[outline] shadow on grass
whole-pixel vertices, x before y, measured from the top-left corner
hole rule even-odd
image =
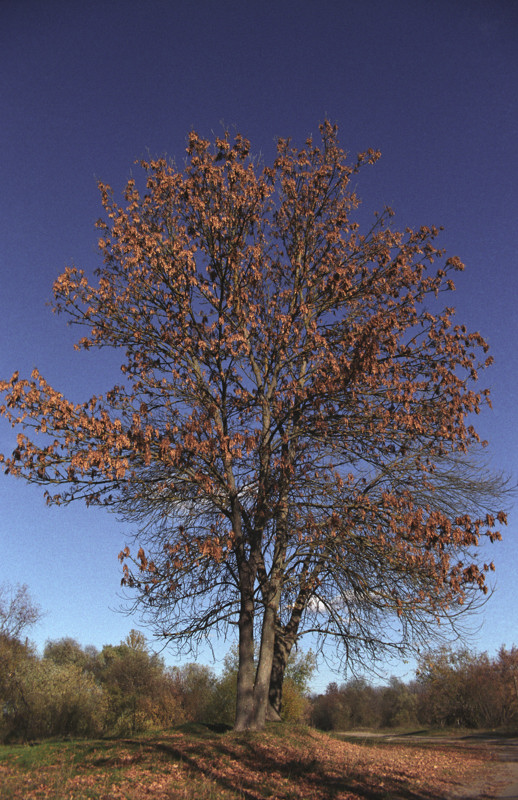
[[[358,765],[342,760],[321,761],[315,751],[318,739],[309,732],[287,735],[280,729],[271,729],[265,734],[233,734],[224,726],[188,725],[166,735],[119,740],[130,751],[121,761],[116,752],[101,756],[93,762],[97,766],[119,766],[124,763],[138,764],[144,761],[178,763],[195,779],[203,778],[230,796],[251,800],[263,798],[317,798],[321,800],[331,800],[341,793],[349,792],[367,800],[438,800],[445,796],[430,789],[415,790],[407,776],[384,776],[382,785],[377,785],[376,775]]]

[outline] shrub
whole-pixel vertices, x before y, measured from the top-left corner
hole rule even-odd
[[[17,649],[16,659],[11,659],[7,673],[3,669],[2,714],[2,740],[28,740],[50,736],[96,736],[103,732],[106,708],[106,699],[103,692],[90,675],[83,672],[74,665],[58,665],[49,660],[38,660],[31,651],[21,652]]]

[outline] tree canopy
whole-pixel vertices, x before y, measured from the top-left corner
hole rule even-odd
[[[390,209],[376,216],[370,229],[362,233],[354,215],[359,203],[351,178],[380,155],[370,149],[351,163],[339,144],[336,127],[325,122],[318,145],[310,137],[301,149],[281,138],[271,167],[252,157],[247,139],[227,134],[212,143],[191,132],[183,169],[162,159],[143,162],[145,191],[131,178],[120,206],[107,185],[100,183],[105,216],[99,223],[102,264],[92,281],[84,271],[70,266],[54,283],[55,309],[86,330],[76,347],[83,349],[110,347],[120,350],[124,382],[80,405],[67,400],[38,373],[0,383],[6,399],[0,411],[14,425],[23,425],[13,455],[5,459],[7,471],[46,486],[49,504],[82,500],[111,507],[136,526],[136,547],[122,550],[123,580],[160,634],[181,646],[236,625],[239,633],[236,728],[261,728],[268,713],[278,714],[284,673],[290,651],[303,632],[312,632],[351,660],[416,647],[440,620],[450,620],[486,589],[485,574],[492,568],[476,551],[482,539],[497,540],[506,515],[495,507],[504,484],[480,470],[470,456],[481,443],[471,420],[488,401],[488,390],[475,390],[479,371],[491,364],[485,339],[454,320],[454,309],[439,299],[454,290],[452,275],[464,265],[436,247],[437,228],[393,230]]]

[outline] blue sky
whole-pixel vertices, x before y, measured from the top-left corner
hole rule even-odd
[[[398,226],[432,224],[445,226],[439,243],[466,263],[468,269],[458,277],[455,301],[459,320],[487,337],[496,363],[480,380],[491,388],[494,409],[477,420],[481,434],[490,440],[493,466],[518,474],[517,369],[518,49],[518,5],[504,0],[370,0],[288,0],[212,1],[120,0],[3,0],[0,7],[0,142],[2,191],[0,197],[0,375],[7,379],[17,368],[25,377],[36,365],[53,386],[77,402],[106,389],[120,378],[112,355],[73,352],[74,332],[47,307],[53,279],[72,262],[90,271],[99,264],[94,223],[102,212],[95,180],[102,178],[119,193],[141,157],[166,154],[182,161],[189,129],[210,137],[230,125],[252,140],[252,149],[271,157],[276,136],[290,136],[302,142],[326,116],[339,125],[342,145],[352,153],[371,147],[382,150],[381,162],[359,175],[358,192],[364,202],[365,219],[388,203],[395,209]],[[119,642],[139,621],[117,614],[120,576],[117,554],[128,538],[128,531],[106,512],[78,507],[47,509],[40,489],[0,475],[0,581],[24,582],[47,614],[31,636],[41,648],[46,640],[68,635],[95,646]],[[501,644],[518,644],[517,517],[513,514],[503,542],[490,548],[497,569],[495,593],[478,619],[474,647],[494,653]],[[0,451],[11,451],[14,434],[0,421]],[[323,670],[314,684],[321,689],[333,677]],[[393,665],[392,671],[412,678],[411,666]]]

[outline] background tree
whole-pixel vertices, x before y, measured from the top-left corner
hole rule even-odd
[[[482,679],[488,677],[489,662],[486,655],[480,656],[465,648],[454,650],[444,646],[437,651],[432,651],[422,656],[418,665],[419,703],[419,715],[421,720],[434,727],[457,726],[472,728],[481,727],[486,716],[484,713],[486,701],[492,705],[489,681]]]
[[[22,633],[40,620],[42,616],[41,610],[35,602],[30,597],[27,584],[12,586],[3,582],[0,586],[0,635],[12,639],[19,639]]]
[[[324,694],[312,698],[311,717],[310,717],[312,725],[324,731],[335,730],[347,731],[350,727],[350,716],[348,706],[337,683],[333,681],[328,685]]]
[[[427,653],[420,659],[418,667],[417,695],[419,718],[425,724],[441,727],[450,726],[460,726],[468,728],[484,728],[507,727],[518,721],[516,668],[517,662],[515,646],[509,650],[502,647],[497,656],[491,659],[486,653],[478,654],[466,648],[452,649],[445,647]]]
[[[17,639],[0,634],[0,706],[2,710],[0,722],[0,739],[4,741],[14,734],[27,740],[29,733],[30,712],[31,708],[24,689],[23,675],[26,671],[27,663],[32,664],[36,659],[36,654],[28,642],[23,643]]]
[[[440,618],[454,624],[456,608],[468,606],[485,587],[485,573],[493,567],[476,556],[480,540],[500,538],[494,526],[506,516],[493,508],[504,485],[497,479],[488,479],[465,456],[480,441],[470,419],[487,400],[487,391],[474,392],[478,371],[490,363],[484,338],[453,321],[453,308],[440,306],[437,296],[454,289],[451,273],[464,267],[456,257],[445,260],[434,244],[437,229],[391,231],[388,211],[378,217],[364,235],[353,218],[359,200],[350,186],[351,176],[380,155],[370,150],[350,165],[331,124],[324,123],[319,147],[310,138],[300,150],[281,138],[271,168],[250,157],[250,144],[240,135],[209,142],[191,132],[183,171],[161,159],[143,164],[147,188],[142,196],[132,178],[126,187],[124,208],[116,204],[108,186],[100,184],[105,213],[99,242],[104,261],[94,286],[81,269],[69,268],[55,282],[56,309],[87,330],[78,348],[120,348],[125,383],[79,406],[68,401],[35,371],[29,381],[15,376],[0,385],[6,396],[1,413],[34,433],[20,433],[6,471],[48,486],[48,502],[108,503],[137,526],[137,552],[122,551],[125,584],[136,591],[136,602],[163,636],[179,644],[194,644],[215,629],[236,625],[239,635],[236,728],[262,728],[270,705],[276,715],[289,653],[304,631],[317,634],[322,649],[330,639],[348,661],[408,650],[428,638]],[[450,492],[452,475],[460,474],[460,483]]]
[[[175,670],[175,676],[179,686],[183,712],[185,720],[192,722],[209,723],[222,721],[214,713],[215,696],[217,689],[217,679],[212,669],[205,665],[194,663],[189,663]]]
[[[310,705],[309,698],[310,684],[316,668],[316,658],[312,651],[305,653],[300,651],[296,652],[292,650],[286,666],[283,683],[282,702],[279,712],[282,720],[286,722],[308,723],[310,716]]]
[[[0,703],[2,710],[0,725],[0,740],[26,740],[51,736],[96,736],[105,731],[106,717],[106,699],[102,689],[91,675],[72,662],[57,663],[47,658],[39,659],[33,648],[17,640],[0,637]]]
[[[226,655],[224,659],[222,672],[218,677],[214,687],[210,710],[212,722],[232,727],[235,720],[236,712],[237,680],[239,661],[237,646],[234,646]]]
[[[499,710],[499,718],[497,724],[505,726],[513,724],[518,726],[518,647],[513,645],[509,650],[503,646],[500,648],[493,673],[491,676],[493,687],[497,687],[498,691],[498,700],[495,705]]]
[[[381,692],[381,718],[380,723],[383,728],[399,727],[408,728],[417,724],[417,697],[413,684],[408,685],[396,677],[392,676],[389,681],[388,686],[384,687]]]
[[[316,668],[316,658],[311,651],[304,653],[299,651],[291,653],[286,670],[282,709],[280,709],[280,717],[284,722],[309,723],[310,712],[309,693],[311,680]],[[235,718],[237,689],[237,679],[239,667],[239,656],[237,647],[233,647],[225,657],[222,673],[213,685],[212,698],[209,706],[205,709],[204,720],[200,716],[200,721],[204,721],[232,725]],[[209,696],[209,692],[205,691],[205,696]]]
[[[126,639],[117,646],[105,645],[99,655],[98,680],[108,696],[108,726],[111,731],[119,735],[125,735],[152,728],[169,726],[180,721],[180,701],[179,694],[172,678],[166,671],[162,660],[157,654],[149,652],[145,638],[140,632],[132,630]]]
[[[76,666],[81,670],[96,676],[98,672],[99,652],[94,646],[90,646],[83,647],[74,639],[70,637],[65,637],[60,639],[47,641],[43,653],[44,658],[50,660],[59,665],[67,665],[72,664]]]

